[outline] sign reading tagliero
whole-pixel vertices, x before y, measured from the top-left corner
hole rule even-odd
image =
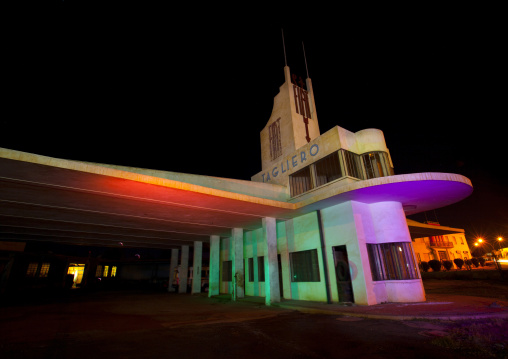
[[[276,178],[279,174],[283,174],[289,171],[294,173],[293,169],[299,167],[303,168],[306,164],[305,162],[319,153],[319,147],[317,144],[313,144],[308,151],[302,151],[285,160],[280,162],[280,164],[274,167],[269,171],[266,172],[261,175],[263,182],[269,182],[272,178]]]

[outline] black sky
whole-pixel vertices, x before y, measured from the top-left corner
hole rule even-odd
[[[53,157],[248,180],[261,170],[259,134],[269,118],[274,98],[283,82],[284,57],[281,34],[284,28],[287,60],[292,72],[306,78],[302,46],[304,41],[309,73],[313,82],[321,134],[337,125],[354,132],[367,128],[378,128],[384,132],[397,174],[423,172],[461,173],[471,179],[475,190],[472,196],[461,202],[426,215],[435,216],[444,225],[466,229],[467,237],[504,235],[508,239],[507,187],[505,178],[504,147],[506,61],[503,52],[505,44],[497,9],[460,8],[448,9],[354,9],[326,10],[311,14],[301,10],[282,16],[267,16],[266,12],[211,16],[214,8],[183,12],[171,8],[131,7],[126,11],[118,6],[84,9],[74,3],[62,2],[58,9],[21,18],[9,30],[4,48],[5,106],[1,120],[0,146]],[[424,215],[411,217],[423,221]]]

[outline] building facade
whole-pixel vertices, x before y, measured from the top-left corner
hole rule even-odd
[[[202,291],[203,244],[209,244],[209,297],[227,292],[234,299],[250,296],[263,296],[267,305],[285,299],[355,303],[361,305],[371,305],[386,302],[418,302],[426,299],[412,241],[415,236],[411,229],[421,231],[427,236],[443,235],[443,229],[409,225],[405,216],[446,206],[464,199],[472,193],[472,184],[465,176],[447,173],[420,173],[395,175],[392,161],[382,130],[366,129],[354,133],[336,125],[321,135],[311,80],[296,81],[287,65],[284,69],[285,80],[275,97],[272,113],[260,135],[262,169],[248,181],[60,159],[0,148],[0,240],[20,241],[41,240],[63,243],[117,247],[141,247],[172,249],[168,276],[172,276],[179,267],[179,283],[188,283],[190,255],[194,271],[190,292],[198,293]],[[106,267],[98,269],[84,266],[83,278],[87,272],[105,277]],[[186,286],[180,285],[177,292],[187,293]],[[1,278],[8,279],[8,271],[4,271]]]
[[[405,216],[438,205],[434,201],[441,185],[447,186],[460,179],[453,174],[449,179],[435,174],[394,176],[393,165],[382,131],[375,129],[368,129],[353,133],[338,126],[320,135],[311,81],[307,78],[305,90],[302,83],[297,84],[286,66],[284,83],[275,99],[272,114],[261,134],[262,171],[252,177],[252,181],[282,186],[288,202],[300,205],[300,212],[287,220],[263,219],[263,226],[255,230],[245,231],[238,228],[231,238],[217,239],[211,242],[211,268],[216,267],[219,273],[210,272],[210,294],[227,293],[239,295],[265,296],[267,304],[282,298],[315,301],[338,302],[353,302],[364,306],[386,302],[404,302],[425,301],[425,295]],[[466,181],[456,185],[469,192],[470,184]],[[216,290],[212,284],[218,273],[219,284]]]
[[[464,260],[471,259],[472,254],[463,232],[459,232],[455,233],[451,233],[447,235],[431,236],[430,237],[414,238],[413,245],[416,257],[419,264],[423,261],[427,262],[431,260],[437,260],[441,261],[448,260],[453,262],[454,259],[459,258]]]

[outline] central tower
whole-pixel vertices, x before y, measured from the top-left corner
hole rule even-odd
[[[311,80],[308,77],[304,83],[302,79],[290,74],[289,66],[284,67],[285,80],[284,84],[280,87],[279,92],[275,97],[272,112],[267,124],[261,132],[261,144],[262,170],[268,169],[281,158],[293,152],[316,138],[320,136],[318,121]]]

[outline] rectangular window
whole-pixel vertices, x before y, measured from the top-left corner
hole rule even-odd
[[[232,280],[232,261],[225,261],[223,262],[222,271],[222,281],[225,282],[231,282]]]
[[[301,170],[291,175],[290,176],[290,181],[291,197],[293,197],[306,192],[312,189],[312,185],[310,167],[309,165]]]
[[[111,277],[116,277],[117,267],[115,266],[114,265],[111,269]]]
[[[363,175],[361,169],[360,160],[360,156],[349,151],[345,150],[341,150],[344,159],[344,163],[346,170],[348,176],[360,179],[363,179]]]
[[[414,262],[413,251],[410,243],[400,242],[399,243],[367,244],[369,258],[372,276],[373,281],[392,280],[404,280],[417,279],[419,278],[417,268]]]
[[[342,173],[339,160],[338,154],[339,153],[335,152],[323,158],[315,163],[316,181],[316,187],[320,186],[335,180],[342,177]]]
[[[107,278],[109,270],[109,266],[104,266],[103,277]]]
[[[260,282],[264,282],[265,280],[265,272],[264,261],[264,257],[259,257],[257,258],[258,266],[258,281]]]
[[[50,266],[50,263],[42,263],[39,275],[39,277],[44,278],[46,278],[48,275],[49,270]]]
[[[384,152],[370,152],[362,155],[363,160],[367,177],[367,179],[389,176],[394,174],[393,169],[390,165],[389,160],[388,154]]]
[[[97,265],[96,272],[96,277],[100,277],[102,276],[103,266],[101,265]]]
[[[254,271],[253,258],[248,258],[248,269],[249,273],[248,274],[248,281],[250,282],[254,282]]]
[[[38,268],[38,264],[37,262],[33,262],[28,265],[28,266],[26,274],[27,277],[35,277]]]
[[[317,249],[310,250],[290,253],[291,277],[291,282],[320,282],[319,266],[317,253]]]

